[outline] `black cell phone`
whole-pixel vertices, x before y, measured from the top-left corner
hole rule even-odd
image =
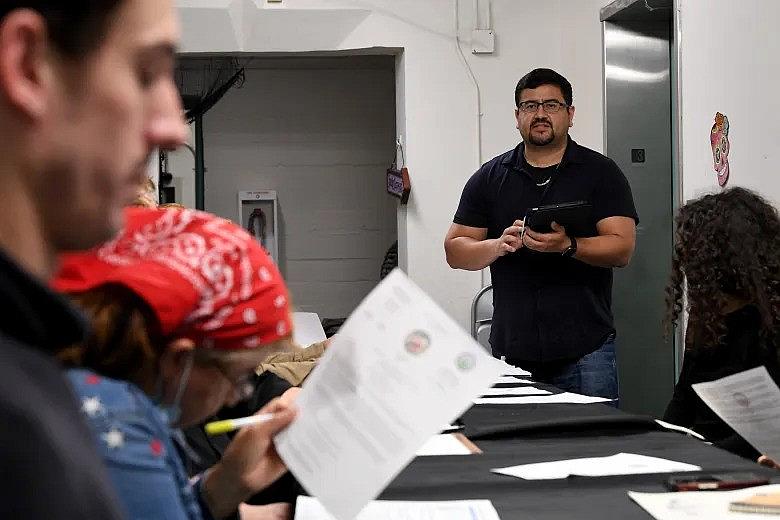
[[[524,227],[540,233],[548,233],[552,231],[551,224],[555,222],[564,227],[570,236],[585,236],[591,224],[592,205],[586,201],[575,201],[571,202],[541,206],[529,209],[524,217]]]
[[[741,472],[739,473],[697,474],[676,475],[669,477],[665,483],[668,490],[675,491],[697,491],[738,489],[769,484],[769,480],[767,477],[748,472]]]

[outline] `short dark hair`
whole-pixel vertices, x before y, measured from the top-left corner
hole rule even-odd
[[[515,103],[519,108],[520,99],[522,90],[527,89],[534,89],[544,85],[554,85],[559,87],[563,95],[565,103],[570,106],[573,104],[573,96],[572,87],[569,81],[564,77],[552,69],[542,68],[537,68],[528,73],[518,81],[515,91]]]
[[[50,40],[56,49],[66,56],[72,58],[82,57],[98,47],[103,39],[110,24],[112,16],[118,7],[127,0],[4,0],[0,5],[0,23],[9,14],[18,9],[28,9],[38,12],[45,20]]]

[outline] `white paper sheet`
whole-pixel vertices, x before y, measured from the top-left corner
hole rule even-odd
[[[483,391],[483,396],[497,396],[501,395],[512,396],[545,395],[551,395],[551,392],[530,386],[528,387],[512,387],[490,388]]]
[[[714,381],[691,385],[705,403],[722,419],[761,453],[775,460],[780,460],[780,390],[763,366]]]
[[[464,500],[458,501],[408,502],[404,501],[375,501],[368,504],[354,520],[500,520],[498,514],[489,500]],[[297,500],[295,520],[334,520],[316,499],[299,495]]]
[[[614,475],[681,472],[702,470],[699,466],[659,458],[627,453],[621,453],[607,457],[598,457],[562,460],[542,463],[528,464],[490,470],[495,473],[531,480],[563,479],[571,475],[595,477]]]
[[[293,341],[300,346],[307,347],[314,343],[318,343],[327,339],[318,314],[305,312],[293,312]]]
[[[694,437],[705,442],[706,440],[704,437],[698,433],[688,428],[673,424],[657,419],[654,421],[661,426],[666,429],[683,433]]]
[[[764,515],[729,511],[729,504],[734,501],[742,500],[761,493],[775,493],[780,492],[780,485],[769,485],[737,490],[725,491],[651,493],[628,492],[629,497],[653,517],[658,520],[757,520],[775,518],[775,515]]]
[[[531,380],[519,378],[514,376],[500,376],[493,384],[511,383],[509,384],[534,384],[535,382]]]
[[[297,398],[298,418],[276,438],[277,449],[288,467],[310,494],[317,497],[333,516],[340,520],[351,519],[388,484],[415,455],[416,451],[445,424],[460,416],[482,392],[500,375],[501,369],[492,357],[397,268],[368,295],[342,327]]]
[[[456,455],[471,455],[472,453],[467,446],[462,443],[458,438],[451,434],[440,434],[432,437],[417,451],[416,456],[433,456]]]
[[[586,396],[579,394],[564,392],[565,393],[539,396],[496,397],[482,397],[474,400],[474,404],[542,404],[563,403],[586,404],[606,402],[611,400],[605,398]]]
[[[528,371],[523,369],[509,364],[504,361],[499,359],[493,358],[497,366],[499,366],[501,369],[500,375],[509,376],[511,375],[516,376],[529,376],[532,374]]]

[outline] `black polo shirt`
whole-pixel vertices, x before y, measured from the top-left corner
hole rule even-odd
[[[501,257],[490,265],[493,287],[494,311],[490,340],[494,355],[503,355],[513,362],[529,364],[543,362],[577,359],[597,349],[614,330],[611,308],[612,269],[591,266],[573,258],[566,258],[558,253],[541,253],[522,248],[516,252]],[[454,220],[456,224],[487,229],[487,239],[498,238],[516,219],[523,219],[528,209],[536,206],[581,200],[590,201],[593,209],[586,236],[597,236],[596,223],[606,217],[623,216],[638,219],[630,187],[619,167],[610,159],[570,140],[561,163],[546,186],[537,186],[528,170],[523,153],[523,143],[483,165],[466,183]]]

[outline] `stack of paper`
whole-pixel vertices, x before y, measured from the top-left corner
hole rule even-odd
[[[416,451],[445,424],[457,418],[471,406],[471,402],[495,381],[502,369],[497,362],[397,268],[362,302],[342,327],[297,398],[298,415],[295,421],[275,439],[277,449],[287,466],[310,494],[316,497],[331,514],[340,520],[353,519],[415,456]]]
[[[532,374],[528,371],[523,369],[509,364],[504,361],[499,359],[493,358],[495,362],[496,366],[500,367],[501,371],[500,374],[507,376],[529,376]]]
[[[563,403],[586,404],[596,403],[612,401],[609,399],[598,397],[586,396],[579,394],[564,392],[564,393],[548,395],[540,395],[509,397],[484,397],[475,399],[473,404],[544,404]]]
[[[547,395],[551,395],[551,392],[530,386],[528,387],[512,387],[490,388],[483,391],[483,396],[508,396]]]
[[[627,495],[648,513],[657,520],[756,520],[766,517],[752,513],[733,512],[729,510],[730,503],[748,498],[759,493],[775,493],[780,492],[780,485],[770,485],[730,491],[682,492],[658,493],[642,493],[629,491]]]
[[[657,419],[654,421],[661,426],[666,429],[683,433],[696,438],[703,441],[707,441],[704,437],[696,432],[688,428],[673,424]]]
[[[493,384],[533,384],[534,381],[526,379],[519,378],[514,376],[505,375],[498,378]]]
[[[354,520],[500,520],[498,514],[489,500],[464,500],[460,501],[407,502],[403,501],[375,501],[368,504]],[[295,520],[334,520],[317,500],[309,497],[299,496],[296,505]]]
[[[457,455],[469,455],[473,454],[472,449],[461,440],[461,436],[454,434],[440,434],[432,437],[417,451],[416,456],[434,456]]]
[[[501,375],[493,384],[534,384],[534,381],[528,379],[524,379],[516,376],[508,375]]]
[[[699,466],[667,460],[659,458],[627,453],[620,453],[612,456],[563,460],[541,463],[521,465],[490,470],[495,473],[531,480],[564,479],[570,476],[580,476],[597,477],[613,475],[681,472],[702,470]]]

